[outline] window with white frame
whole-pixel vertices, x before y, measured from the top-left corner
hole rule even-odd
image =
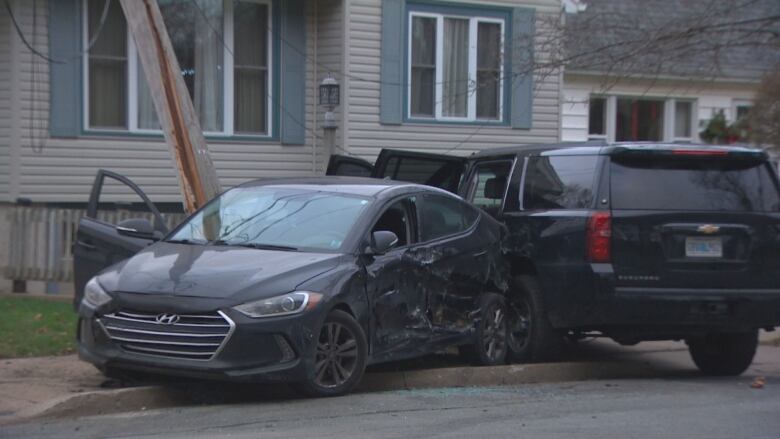
[[[159,5],[186,85],[192,99],[203,130],[208,134],[225,135],[270,135],[271,117],[271,7],[270,0],[160,0]],[[103,0],[84,0],[84,47],[99,32],[95,43],[84,56],[85,130],[118,130],[134,132],[159,132],[160,128],[133,39],[129,35],[125,19],[118,1],[112,0],[104,24],[99,26],[104,4]]]
[[[695,141],[695,101],[688,99],[671,99],[647,97],[615,96],[602,96],[594,95],[589,98],[588,109],[588,139],[605,139],[609,141],[646,141],[691,142]]]
[[[470,17],[422,12],[413,12],[409,15],[408,104],[408,117],[415,119],[428,119],[458,121],[503,121],[503,52],[505,20],[486,17]]]

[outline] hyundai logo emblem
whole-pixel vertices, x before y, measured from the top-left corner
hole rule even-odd
[[[163,313],[156,316],[156,322],[160,324],[170,325],[176,323],[180,320],[180,316],[176,314]]]

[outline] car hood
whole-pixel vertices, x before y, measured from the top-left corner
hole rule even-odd
[[[146,294],[216,298],[250,299],[267,297],[292,291],[300,284],[335,267],[341,255],[330,253],[315,253],[253,249],[243,247],[191,245],[160,242],[143,250],[132,257],[110,268],[99,276],[99,282],[107,291]]]

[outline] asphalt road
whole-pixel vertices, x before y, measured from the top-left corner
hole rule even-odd
[[[0,438],[150,438],[278,438],[440,438],[508,437],[549,438],[704,438],[708,439],[761,438],[780,438],[780,347],[762,346],[753,366],[744,376],[733,378],[705,378],[697,374],[681,344],[649,343],[630,349],[599,342],[582,345],[572,356],[578,359],[608,358],[621,362],[627,368],[649,364],[655,368],[654,378],[643,378],[484,388],[453,388],[356,394],[338,398],[310,400],[296,398],[284,393],[262,394],[264,388],[258,388],[258,398],[254,401],[232,404],[156,410],[69,420],[49,421],[2,427]],[[764,376],[767,384],[758,390],[749,386],[757,376]]]

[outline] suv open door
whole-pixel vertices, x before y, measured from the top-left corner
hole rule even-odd
[[[146,246],[163,237],[169,231],[159,211],[146,195],[135,183],[123,176],[110,171],[100,169],[97,173],[87,207],[86,216],[79,221],[76,239],[73,247],[75,292],[74,307],[78,309],[86,283],[101,270],[131,256]],[[152,222],[144,218],[132,218],[113,224],[99,218],[98,209],[101,194],[106,178],[115,180],[131,189],[145,205],[147,210],[147,217],[151,216]]]
[[[387,149],[382,149],[374,165],[364,160],[358,158],[336,155],[331,156],[326,174],[331,175],[354,176],[367,176],[375,178],[389,178],[394,180],[405,181],[437,187],[456,193],[466,166],[466,158],[446,155]]]

